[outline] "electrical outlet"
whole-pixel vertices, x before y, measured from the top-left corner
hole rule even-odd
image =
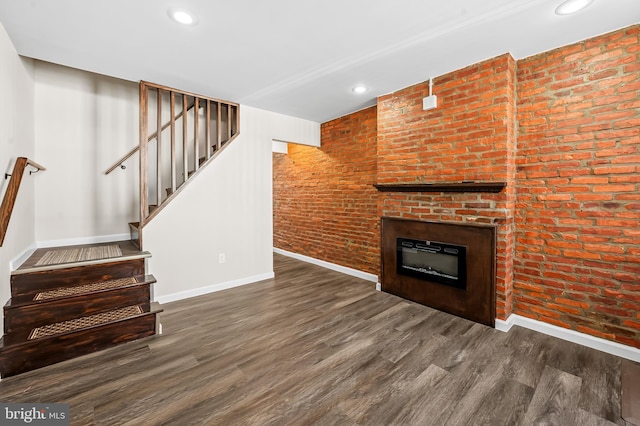
[[[381,283],[376,283],[376,289],[377,291],[381,291]]]
[[[220,253],[219,256],[219,263],[222,264],[226,262],[226,257],[225,253]]]

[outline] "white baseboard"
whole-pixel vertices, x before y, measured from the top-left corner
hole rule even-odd
[[[500,331],[507,332],[511,329],[514,324],[514,318],[518,316],[514,314],[512,314],[506,319],[508,320],[503,320],[496,318],[495,321],[495,329],[499,330]]]
[[[36,242],[27,247],[22,253],[11,260],[9,264],[10,271],[14,271],[24,263],[33,253],[37,248]]]
[[[185,299],[199,296],[224,290],[261,281],[268,279],[274,278],[274,272],[247,277],[235,280],[198,288],[186,291],[156,297],[154,301],[161,303],[168,303]]]
[[[496,319],[495,329],[502,331],[507,332],[515,325],[575,343],[607,353],[637,362],[640,362],[640,349],[618,343],[568,329],[549,324],[543,322],[518,315],[512,314],[505,320]]]
[[[55,247],[71,245],[90,244],[118,241],[129,240],[131,237],[129,233],[125,233],[121,234],[117,234],[77,238],[56,240],[39,241],[36,243],[38,248]]]
[[[351,268],[339,265],[307,256],[291,252],[274,247],[273,250],[276,253],[303,261],[332,270],[362,279],[376,283],[378,283],[378,276]]]

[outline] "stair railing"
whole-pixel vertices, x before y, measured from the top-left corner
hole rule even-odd
[[[137,152],[139,151],[139,145],[137,145],[117,161],[104,172],[106,176],[119,167],[123,169],[126,168],[123,163]],[[172,121],[168,121],[161,126],[161,132],[167,129],[170,125]],[[148,143],[154,140],[157,136],[157,131],[148,136]],[[174,118],[174,120],[179,120],[183,116],[184,112],[180,111]],[[195,104],[193,104],[188,107],[187,112],[193,108]]]
[[[25,157],[18,157],[15,163],[11,174],[5,173],[5,179],[11,178],[8,185],[1,204],[0,207],[0,247],[3,244],[7,231],[24,172],[27,166],[30,166],[36,169],[35,171],[31,170],[28,174],[36,173],[41,170],[46,170],[44,167]]]
[[[239,104],[207,97],[143,81],[140,84],[140,141],[139,145],[140,177],[140,221],[138,225],[138,245],[142,247],[141,229],[170,202],[184,187],[188,180],[192,178],[227,146],[239,133]],[[155,132],[149,135],[150,123],[155,123]],[[169,121],[163,121],[163,115],[168,108]],[[155,155],[150,155],[150,149],[155,151]],[[165,141],[165,137],[170,139],[169,145]],[[176,132],[180,125],[181,135]],[[150,144],[149,140],[154,140],[156,144]]]

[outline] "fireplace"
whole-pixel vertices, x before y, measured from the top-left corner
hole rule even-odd
[[[417,240],[399,237],[396,244],[397,250],[396,262],[397,268],[397,273],[435,282],[462,289],[466,289],[466,247],[464,246],[424,240]]]
[[[437,309],[493,327],[495,323],[495,283],[496,237],[495,226],[488,225],[430,222],[382,217],[382,290]]]

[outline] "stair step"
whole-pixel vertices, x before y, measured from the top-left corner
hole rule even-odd
[[[49,265],[38,264],[48,251],[59,251],[70,247],[65,247],[41,249],[36,250],[28,260],[16,270],[11,273],[11,297],[15,300],[22,296],[29,297],[34,297],[36,293],[53,289],[88,284],[99,281],[144,275],[145,271],[145,259],[151,256],[150,253],[137,249],[130,241],[121,241],[116,243],[121,249],[122,255],[118,257],[112,257],[77,261],[73,260],[69,263],[60,263]],[[79,246],[69,246],[81,249],[92,245],[83,245]]]
[[[207,156],[203,156],[199,158],[199,166],[201,166],[206,162],[208,161],[206,157]],[[211,159],[213,155],[218,149],[217,150],[217,145],[212,145],[211,148],[211,154],[209,158],[210,159]],[[168,197],[172,195],[174,191],[170,188],[165,188],[166,196]],[[193,170],[189,170],[187,176],[190,177],[195,171]],[[177,186],[180,188],[181,184]]]
[[[126,342],[156,334],[158,319],[157,314],[162,311],[157,304],[151,303],[151,285],[157,281],[152,275],[145,275],[145,263],[150,253],[138,250],[130,241],[39,249],[16,270],[11,273],[11,300],[3,307],[5,334],[0,341],[0,376],[5,377],[17,374],[114,346]]]
[[[38,301],[58,298],[68,296],[73,296],[103,290],[122,287],[130,284],[134,284],[139,281],[133,277],[127,277],[111,280],[91,283],[79,286],[62,288],[37,293],[34,298],[34,301]]]
[[[0,342],[0,375],[4,378],[111,347],[123,343],[132,341],[155,334],[157,327],[157,314],[163,311],[156,304],[149,307],[136,305],[82,318],[76,320],[53,324],[44,328],[35,329],[32,339],[19,343],[9,344],[4,337]]]
[[[63,287],[57,288],[50,290],[45,290],[37,293],[28,301],[23,298],[18,302],[14,301],[11,302],[12,307],[18,306],[22,304],[37,302],[46,302],[63,298],[77,296],[109,290],[115,289],[147,282],[156,282],[151,274],[146,276],[117,278],[111,280],[94,282],[77,286]]]
[[[50,270],[39,271],[11,276],[11,294],[12,298],[18,298],[19,296],[34,297],[38,293],[47,290],[71,286],[87,284],[103,279],[107,280],[140,275],[144,275],[144,256],[143,258],[120,261],[113,261],[109,263],[65,268]]]
[[[87,261],[100,260],[104,259],[117,258],[122,256],[122,252],[120,248],[117,244],[111,244],[92,247],[58,249],[59,248],[52,248],[46,251],[42,257],[35,263],[36,267],[76,263]]]
[[[40,339],[46,337],[54,336],[79,330],[121,320],[142,314],[144,312],[141,306],[135,305],[104,312],[75,319],[46,325],[32,330],[27,339],[30,340]]]
[[[37,249],[18,269],[12,272],[12,276],[36,272],[68,268],[75,266],[83,266],[95,264],[108,263],[120,260],[125,260],[150,257],[150,253],[141,251],[132,245],[129,240],[108,243],[94,244],[87,244],[72,246],[50,247]]]
[[[31,328],[47,324],[53,321],[64,321],[133,304],[148,304],[151,296],[150,286],[157,281],[151,274],[146,276],[130,277],[69,287],[64,287],[36,293],[35,296],[21,296],[11,300],[4,308],[4,331],[8,342],[13,342],[25,340]]]
[[[129,225],[130,233],[130,240],[133,245],[139,250],[141,250],[140,243],[139,238],[140,240],[140,222],[131,222],[127,225]]]

